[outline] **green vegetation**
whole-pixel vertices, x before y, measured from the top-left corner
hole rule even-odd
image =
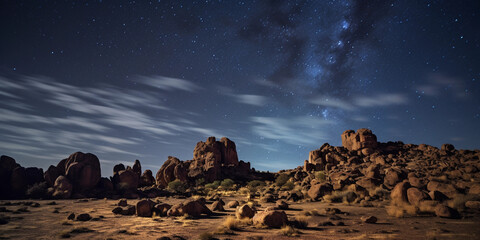
[[[225,189],[228,190],[233,188],[235,182],[231,179],[224,179],[221,183],[220,185]]]
[[[315,177],[318,181],[322,182],[326,181],[327,176],[326,175],[324,171],[317,171],[319,172],[315,172]]]
[[[252,180],[254,181],[251,181],[247,183],[247,187],[251,192],[255,192],[260,188],[262,188],[266,186],[266,183],[262,181],[256,180]]]
[[[295,186],[293,182],[291,181],[287,181],[282,187],[281,189],[284,190],[289,190],[287,191],[293,190]]]
[[[172,190],[173,191],[178,193],[182,193],[185,192],[187,187],[186,184],[181,181],[177,179],[169,183],[168,184],[168,189]]]
[[[217,180],[218,181],[214,181],[213,183],[206,184],[205,187],[206,188],[213,190],[217,189],[220,185],[221,183],[221,182]]]
[[[280,174],[276,179],[275,181],[277,186],[282,186],[289,180],[289,176],[286,174]]]

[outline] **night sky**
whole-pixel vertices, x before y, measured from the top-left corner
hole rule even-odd
[[[478,149],[480,142],[480,1],[188,1],[28,1],[12,0],[0,2],[0,154],[12,156],[24,166],[48,167],[76,151],[91,152],[100,157],[103,175],[111,175],[113,165],[119,163],[132,164],[135,159],[140,159],[143,167],[156,171],[170,155],[186,160],[193,158],[194,145],[209,136],[226,136],[235,142],[240,159],[251,162],[256,169],[275,171],[302,165],[310,150],[316,149],[326,142],[341,146],[340,134],[346,129],[371,128],[381,142],[401,140],[406,143],[424,143],[439,147],[444,143],[453,143],[457,148]]]

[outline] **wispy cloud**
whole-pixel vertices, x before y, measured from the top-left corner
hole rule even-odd
[[[318,96],[310,100],[310,103],[320,106],[341,109],[347,111],[354,111],[362,108],[383,107],[390,106],[408,104],[408,98],[405,94],[395,93],[382,93],[366,96],[358,96],[348,99],[344,100],[336,98],[332,98],[327,96]]]
[[[146,85],[160,89],[168,91],[176,90],[180,90],[192,92],[202,89],[202,88],[195,84],[189,81],[183,79],[173,78],[161,76],[140,76],[139,78],[139,82]]]
[[[426,83],[416,86],[415,89],[416,93],[431,97],[437,97],[441,95],[451,95],[457,99],[461,99],[465,98],[469,96],[469,92],[466,90],[466,86],[465,82],[458,78],[448,76],[444,74],[438,73],[435,73],[428,75]]]
[[[258,136],[269,139],[278,140],[295,145],[313,145],[318,144],[321,140],[325,140],[327,136],[325,130],[329,124],[333,122],[317,118],[311,117],[278,118],[276,117],[250,117],[253,125],[252,129]]]
[[[229,97],[233,99],[235,101],[239,103],[255,106],[261,107],[265,105],[270,101],[267,97],[261,95],[251,94],[242,94],[234,93],[234,92],[231,88],[225,87],[219,87],[218,90],[219,93]]]

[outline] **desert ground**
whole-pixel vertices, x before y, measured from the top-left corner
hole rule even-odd
[[[117,205],[118,200],[94,199],[81,199],[77,200],[63,200],[5,201],[0,202],[3,216],[8,218],[9,224],[0,225],[0,239],[56,239],[61,238],[84,239],[161,239],[165,237],[172,239],[295,239],[478,239],[480,235],[480,216],[474,213],[466,215],[461,219],[448,219],[433,217],[429,215],[405,217],[400,218],[388,215],[384,206],[370,207],[364,207],[352,204],[312,202],[292,203],[285,211],[289,219],[301,219],[308,222],[307,226],[292,233],[284,233],[281,229],[256,226],[246,221],[238,223],[236,228],[229,230],[224,225],[228,216],[235,216],[235,208],[225,208],[225,212],[214,212],[214,215],[197,218],[175,217],[144,217],[116,215],[112,213],[112,209]],[[87,213],[93,218],[87,221],[70,220],[66,218],[72,213],[77,215]],[[155,200],[166,203],[175,204],[185,199],[173,198],[159,198]],[[363,216],[374,216],[379,220],[372,224],[361,221]],[[246,199],[241,195],[232,195],[223,199],[225,201]],[[273,203],[262,203],[257,210],[276,205]],[[134,204],[139,200],[128,200],[128,204]]]

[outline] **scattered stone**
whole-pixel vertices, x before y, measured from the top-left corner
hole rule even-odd
[[[234,200],[235,201],[232,201],[228,202],[226,206],[229,208],[235,208],[239,206],[239,202]]]
[[[253,218],[255,214],[255,212],[251,207],[246,204],[236,208],[236,216],[238,219],[249,218]]]
[[[365,216],[361,217],[361,220],[366,223],[373,224],[377,222],[377,218],[374,216]]]
[[[76,218],[77,221],[88,221],[92,219],[92,217],[87,213],[81,213],[83,214],[79,214]]]
[[[69,220],[74,220],[75,219],[75,215],[76,214],[72,213],[68,215],[67,218]]]
[[[289,204],[282,200],[278,200],[276,203],[276,208],[281,210],[285,210],[289,209]]]
[[[112,213],[117,214],[122,214],[123,209],[121,208],[123,207],[117,206],[119,207],[115,207],[112,211]]]
[[[480,209],[480,201],[467,201],[466,203],[465,201],[465,205],[467,208],[474,209]]]
[[[212,211],[225,211],[225,210],[221,201],[216,201],[212,203],[211,208]]]
[[[141,200],[137,202],[136,207],[136,215],[142,217],[151,217],[153,212],[152,211],[153,208],[155,204],[154,202],[148,199],[149,200]]]
[[[124,207],[128,205],[127,200],[128,199],[120,199],[118,203],[117,202],[117,206],[119,206]]]
[[[448,206],[442,204],[438,204],[435,208],[435,212],[436,216],[443,218],[452,218],[457,219],[455,218],[460,218],[460,215],[458,211]]]
[[[253,223],[256,224],[261,224],[270,227],[275,228],[279,228],[285,225],[288,221],[287,215],[284,211],[272,210],[265,210],[265,211],[255,214],[253,218]]]

